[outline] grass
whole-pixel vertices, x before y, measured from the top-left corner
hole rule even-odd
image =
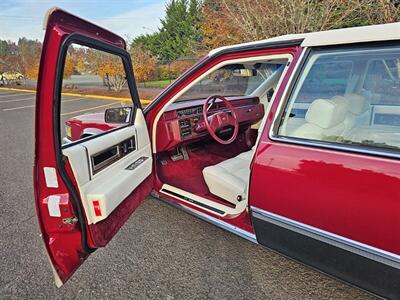
[[[170,84],[172,82],[169,80],[155,80],[157,81],[153,81],[141,82],[140,85],[146,87],[164,88]]]

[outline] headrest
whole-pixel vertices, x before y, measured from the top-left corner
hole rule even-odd
[[[337,125],[344,121],[345,117],[346,110],[346,106],[340,103],[335,102],[331,100],[321,99],[316,99],[310,105],[305,117],[306,121],[313,124],[318,126],[324,129],[328,129]]]
[[[348,110],[352,113],[356,115],[358,115],[364,112],[368,109],[366,103],[366,99],[364,96],[357,94],[352,93],[345,96],[348,101]]]
[[[345,97],[337,95],[337,96],[332,97],[330,100],[331,101],[335,102],[335,103],[343,105],[347,107],[348,105],[348,99],[345,98]]]

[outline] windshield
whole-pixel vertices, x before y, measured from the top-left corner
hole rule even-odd
[[[183,101],[201,99],[205,99],[211,95],[232,96],[246,96],[250,95],[264,82],[282,67],[282,62],[274,61],[268,62],[255,62],[243,64],[230,64],[212,72],[203,78],[177,99],[176,101]]]

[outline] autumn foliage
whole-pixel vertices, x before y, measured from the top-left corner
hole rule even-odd
[[[226,45],[238,43],[243,40],[241,36],[240,27],[236,26],[231,20],[227,19],[229,15],[229,12],[226,5],[221,1],[205,1],[203,5],[202,15],[202,19],[200,23],[200,29],[202,33],[203,37],[201,48],[207,50],[219,47]]]
[[[39,60],[41,49],[41,44],[39,41],[29,40],[25,38],[20,38],[17,43],[15,43],[8,41],[0,41],[0,73],[5,71],[14,72],[19,72],[27,78],[36,79],[38,74]]]
[[[88,49],[88,59],[90,63],[88,67],[88,71],[99,76],[103,78],[108,88],[118,92],[122,89],[126,82],[125,70],[122,61],[122,59],[118,56],[95,50]]]
[[[157,59],[149,53],[150,52],[139,46],[134,46],[136,47],[132,47],[130,52],[133,60],[133,67],[136,80],[140,82],[150,81],[156,78],[157,64]]]
[[[281,35],[327,30],[339,28],[394,22],[400,20],[400,7],[398,1],[382,0],[289,0],[285,1],[277,0],[204,0],[203,5],[203,16],[200,27],[204,36],[203,43],[206,48],[210,49],[224,45],[270,38]]]

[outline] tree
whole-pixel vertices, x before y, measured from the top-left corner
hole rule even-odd
[[[222,1],[207,0],[203,2],[202,9],[202,17],[199,23],[200,30],[203,37],[202,42],[202,48],[206,49],[211,49],[219,47],[226,45],[238,43],[242,40],[239,27],[234,25],[233,23],[226,19],[229,13],[226,6]]]
[[[71,51],[68,51],[66,57],[65,61],[64,68],[63,78],[66,79],[70,78],[71,76],[74,72],[76,61],[74,53],[71,53]]]
[[[28,78],[33,79],[37,79],[39,64],[41,50],[42,46],[41,42],[34,40],[30,40],[26,38],[20,38],[17,45],[18,47],[17,55],[18,57],[18,62],[15,66],[15,70],[13,71],[18,71],[24,74]]]
[[[17,45],[13,42],[12,41],[0,40],[0,57],[4,57],[2,58],[12,55],[16,55],[17,53],[18,48]]]
[[[152,34],[144,35],[138,37],[132,42],[132,47],[140,46],[149,51],[161,61],[170,61],[175,60],[180,57],[192,54],[195,50],[196,45],[201,41],[201,34],[199,30],[199,21],[201,16],[200,11],[200,0],[171,0],[166,6],[166,14],[165,18],[161,20],[161,26],[158,31]]]
[[[367,1],[364,1],[365,14],[366,24],[374,24],[387,23],[396,22],[400,20],[400,12],[399,1],[377,0],[371,0]]]
[[[156,58],[150,54],[147,50],[140,46],[136,46],[131,48],[130,52],[133,59],[133,66],[135,77],[139,82],[149,81],[155,77],[157,62]]]
[[[349,27],[385,23],[399,20],[399,9],[398,1],[380,0],[288,0],[284,1],[278,0],[205,0],[203,6],[203,17],[200,27],[204,36],[203,43],[204,48],[208,49],[228,44],[258,40],[286,34],[301,33]]]
[[[123,87],[126,83],[126,79],[125,70],[122,61],[120,57],[115,55],[106,53],[98,50],[88,49],[86,54],[87,56],[87,61],[90,62],[88,69],[92,73],[104,78],[109,88],[119,93]]]
[[[198,5],[197,1],[190,1],[189,3],[185,0],[173,0],[166,6],[166,16],[164,20],[161,20],[160,40],[162,60],[171,61],[183,56],[192,54],[194,47],[200,39],[200,34],[197,25],[200,18]]]

